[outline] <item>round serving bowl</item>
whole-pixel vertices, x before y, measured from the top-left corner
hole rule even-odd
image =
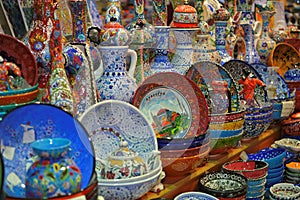
[[[276,184],[271,187],[270,188],[270,194],[273,199],[278,200],[298,200],[300,197],[300,187],[289,183],[279,183],[277,184]]]
[[[229,199],[245,196],[247,191],[247,178],[242,175],[234,173],[224,172],[212,172],[204,175],[200,177],[198,186],[200,191],[203,192],[207,193],[216,197],[220,199],[221,198],[231,198]]]
[[[221,138],[232,137],[238,135],[243,132],[243,127],[240,127],[242,128],[231,130],[214,130],[210,129],[210,138]]]
[[[35,100],[37,98],[39,91],[39,90],[35,85],[34,87],[33,85],[34,89],[28,92],[23,93],[19,93],[10,95],[0,96],[0,105],[18,104],[26,103]]]
[[[265,176],[257,179],[248,179],[248,187],[254,187],[260,185],[264,184],[263,185],[267,184],[266,183],[266,181],[267,173]]]
[[[299,173],[300,175],[300,162],[298,162],[292,161],[294,162],[290,162],[285,165],[287,170],[291,171],[289,172]]]
[[[182,193],[178,195],[173,199],[176,200],[188,200],[197,199],[202,200],[200,199],[205,200],[217,200],[219,199],[211,195],[201,192],[184,192],[186,193]]]
[[[209,153],[209,148],[208,151],[198,155],[186,157],[181,157],[175,158],[177,157],[169,158],[165,158],[161,157],[162,165],[163,165],[163,169],[166,174],[167,177],[176,177],[185,175],[196,169],[198,167],[202,166],[206,164],[208,155]]]
[[[267,174],[268,168],[268,163],[264,161],[256,160],[250,160],[246,161],[238,160],[236,161],[234,161],[228,162],[222,165],[222,169],[225,171],[229,171],[237,173],[244,175],[247,179],[257,179],[263,177]]]
[[[248,160],[260,160],[264,161],[268,163],[268,170],[271,169],[279,167],[283,164],[285,156],[286,156],[286,150],[282,148],[266,148],[254,154],[248,154]]]
[[[210,142],[205,143],[207,144],[200,145],[202,146],[187,149],[179,150],[160,150],[161,154],[160,153],[161,158],[174,158],[185,157],[189,157],[193,156],[200,155],[203,153],[207,152],[210,148]]]
[[[158,182],[162,177],[163,173],[161,167],[160,170],[155,174],[154,175],[147,178],[138,180],[136,181],[132,181],[129,179],[125,182],[119,182],[115,181],[107,182],[98,181],[98,194],[104,197],[104,199],[124,200],[125,199],[137,199],[141,197],[152,189]]]
[[[160,150],[185,150],[185,149],[198,147],[209,142],[209,132],[205,133],[207,134],[196,136],[198,137],[184,138],[157,138],[158,148]]]
[[[211,150],[210,151],[210,155],[213,155],[225,153],[228,149],[236,147],[241,139],[243,134],[243,130],[241,133],[235,136],[220,138],[210,138],[210,146]]]
[[[210,130],[234,130],[242,128],[244,123],[245,118],[245,110],[241,110],[239,111],[227,113],[217,113],[209,114],[210,121],[210,125],[209,126]]]

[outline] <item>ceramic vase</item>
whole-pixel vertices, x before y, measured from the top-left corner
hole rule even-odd
[[[103,74],[99,77],[98,77],[96,82],[99,93],[102,100],[112,99],[119,100],[127,102],[131,102],[136,89],[137,89],[137,85],[134,78],[134,74],[136,66],[137,58],[136,51],[132,50],[127,46],[100,46],[99,49],[101,54],[103,65]],[[127,72],[126,65],[126,61],[127,53],[130,57],[130,66]]]
[[[193,62],[193,41],[196,34],[199,29],[200,28],[182,29],[172,28],[172,30],[176,39],[176,47],[175,52],[171,61],[176,71],[180,74],[185,75],[187,71],[190,67]]]
[[[170,61],[168,56],[169,52],[168,47],[169,47],[169,43],[170,27],[168,26],[155,26],[155,34],[156,42],[155,57],[153,63],[151,63],[149,73],[145,72],[145,76],[147,77],[160,72],[176,72],[176,71],[173,65]]]
[[[215,21],[215,29],[216,45],[216,49],[221,57],[221,61],[220,64],[222,65],[226,62],[227,62],[233,58],[228,54],[228,53],[226,49],[226,30],[228,23],[227,21]]]
[[[61,108],[67,112],[73,114],[74,103],[72,89],[70,85],[69,81],[64,68],[64,61],[62,51],[62,32],[60,28],[60,21],[55,19],[54,24],[54,30],[51,37],[50,42],[50,52],[52,60],[52,68],[50,77],[49,82],[49,87],[50,103]]]
[[[268,64],[268,59],[271,52],[274,48],[276,44],[276,43],[269,35],[269,22],[271,18],[275,13],[276,12],[270,11],[260,11],[258,12],[262,19],[262,30],[260,38],[257,42],[257,44],[256,48],[261,60],[264,64]]]
[[[34,0],[34,11],[35,15],[30,29],[24,38],[24,42],[35,56],[38,68],[38,81],[39,87],[43,97],[41,101],[49,103],[49,96],[46,92],[46,90],[50,76],[51,70],[51,60],[49,44],[50,39],[53,29],[53,23],[55,7],[53,0],[46,0],[48,1],[40,0]]]
[[[193,63],[206,60],[218,63],[220,63],[221,59],[221,58],[218,52],[214,46],[212,45],[210,41],[209,41],[211,36],[208,34],[200,34],[198,35],[197,36],[198,41],[197,43],[194,47],[194,58]]]
[[[72,36],[72,42],[65,45],[63,52],[66,61],[65,64],[65,69],[69,80],[71,85],[74,98],[74,115],[78,117],[88,108],[97,102],[98,102],[97,91],[94,74],[94,63],[100,63],[100,61],[97,62],[93,59],[100,60],[100,56],[91,54],[94,51],[98,51],[95,47],[91,46],[87,41],[86,30],[87,32],[86,19],[86,11],[87,7],[86,0],[68,0],[69,8],[71,12],[73,29]]]
[[[36,161],[30,166],[26,174],[26,198],[33,198],[44,199],[54,197],[61,195],[66,195],[73,194],[81,190],[82,175],[80,170],[76,164],[69,156],[68,151],[70,147],[71,143],[68,139],[60,138],[55,138],[51,139],[46,139],[38,140],[30,144],[32,148],[37,155]]]
[[[132,42],[129,47],[137,52],[137,64],[136,69],[134,75],[135,80],[136,78],[136,83],[139,85],[144,81],[145,77],[145,72],[143,71],[148,71],[149,74],[150,58],[150,49],[154,47],[155,39],[154,41],[155,33],[154,26],[147,22],[145,18],[144,11],[144,0],[140,1],[134,1],[134,11],[135,9],[134,15],[135,13],[134,18],[132,23],[128,24],[125,28],[130,31],[130,32],[132,36],[133,37]]]

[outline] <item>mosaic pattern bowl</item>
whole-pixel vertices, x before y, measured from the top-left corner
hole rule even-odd
[[[273,199],[278,200],[290,200],[294,199],[295,200],[300,198],[300,187],[292,184],[286,183],[280,183],[276,184],[271,187],[270,188],[270,194]]]
[[[264,149],[255,154],[248,154],[248,159],[251,160],[261,160],[267,162],[269,166],[269,169],[274,169],[272,168],[280,167],[283,163],[284,159],[286,155],[286,150],[281,148],[273,148],[275,149],[269,148],[265,148],[267,149]]]

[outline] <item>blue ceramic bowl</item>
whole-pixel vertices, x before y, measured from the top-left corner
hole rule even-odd
[[[243,130],[243,126],[242,128],[235,130],[209,130],[210,134],[210,138],[224,138],[236,136],[240,134],[240,132],[241,134]]]
[[[199,192],[186,192],[184,193],[183,193],[175,197],[174,200],[186,200],[190,199],[209,200],[217,200],[219,199],[211,195],[205,193]]]
[[[274,185],[274,184],[281,183],[283,180],[283,175],[280,176],[279,176],[272,178],[267,178],[266,181],[267,181],[265,187],[269,187],[268,188]]]
[[[37,140],[31,143],[30,145],[34,152],[40,156],[46,155],[50,154],[53,157],[58,157],[62,155],[62,153],[67,152],[68,152],[69,149],[71,144],[71,141],[65,138],[45,138],[47,139],[43,139]]]
[[[271,179],[281,176],[283,176],[284,172],[284,170],[276,172],[271,173],[273,172],[268,172],[267,178],[268,179],[266,180]]]
[[[246,198],[256,198],[264,195],[265,193],[265,188],[260,189],[262,190],[252,191],[251,192],[247,191],[246,196]]]
[[[268,169],[268,174],[277,173],[283,172],[285,168],[285,167],[284,163],[283,165],[281,165],[275,168],[272,168]]]
[[[171,139],[165,138],[157,138],[158,145],[158,149],[169,150],[181,150],[191,148],[198,147],[208,142],[210,137],[209,136],[209,132],[205,133],[207,134],[202,135],[192,138],[175,138]]]
[[[258,191],[265,190],[265,183],[267,182],[263,182],[263,183],[259,185],[254,185],[250,186],[248,185],[247,193],[250,192],[248,193],[253,193]]]
[[[283,164],[285,156],[286,156],[286,150],[282,148],[273,148],[275,149],[269,148],[265,148],[267,149],[264,149],[255,154],[249,154],[248,157],[249,160],[262,160],[268,163],[269,164],[268,169],[271,169],[279,167]]]
[[[265,185],[266,181],[266,177],[267,175],[264,176],[264,177],[256,179],[248,179],[247,183],[248,185],[248,187],[254,187],[260,185]]]

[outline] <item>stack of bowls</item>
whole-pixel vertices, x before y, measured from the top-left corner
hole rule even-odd
[[[251,160],[246,161],[238,160],[239,161],[234,161],[225,163],[222,167],[223,171],[228,172],[233,172],[238,173],[243,175],[247,178],[248,182],[248,187],[246,195],[246,199],[250,200],[255,199],[261,199],[264,197],[265,189],[266,178],[268,169],[268,163],[264,161],[255,160],[251,161]]]
[[[300,198],[300,187],[289,183],[280,183],[273,185],[270,189],[270,194],[269,198],[272,200],[299,200]]]
[[[243,134],[243,128],[245,120],[245,110],[240,110],[242,111],[239,111],[228,113],[209,114],[210,120],[210,124],[209,128],[210,136],[210,144],[211,148],[210,155],[212,157],[227,152],[228,150],[229,149],[237,146]]]
[[[246,108],[244,131],[243,135],[242,140],[247,140],[255,138],[262,134],[262,133],[268,129],[271,124],[273,120],[273,105],[270,103],[265,103],[258,107],[250,107]]]
[[[244,176],[240,174],[228,172],[212,172],[204,175],[200,177],[198,186],[200,191],[211,195],[216,197],[220,200],[228,200],[232,199],[237,200],[244,200],[246,196],[247,190],[247,178]]]
[[[285,170],[285,182],[286,182],[294,184],[300,184],[300,162],[293,161],[288,163],[284,166],[286,167]]]
[[[164,171],[167,176],[175,177],[182,176],[194,170],[198,167],[203,166],[207,162],[207,158],[210,151],[210,141],[209,134],[208,133],[192,138],[157,138],[158,144],[158,148],[161,153],[161,159]]]
[[[274,184],[282,182],[283,178],[284,170],[284,160],[286,156],[286,150],[282,148],[273,148],[275,149],[269,148],[265,148],[255,154],[249,154],[248,157],[249,160],[259,160],[264,161],[268,163],[268,174],[266,178],[266,188],[270,188]]]

